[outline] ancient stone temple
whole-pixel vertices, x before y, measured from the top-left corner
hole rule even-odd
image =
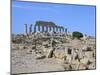
[[[42,21],[36,21],[35,25],[34,26],[34,32],[38,32],[36,31],[43,32],[66,32],[67,34],[67,28],[62,27],[64,26],[59,26],[52,22]],[[32,31],[32,23],[29,28],[29,32],[31,35]],[[28,33],[27,28],[27,24],[25,24],[25,33],[27,34]],[[38,28],[38,29],[37,30],[37,28]]]
[[[51,22],[39,21],[37,21],[34,27],[34,32],[36,32],[36,27],[38,27],[38,31],[43,32],[52,32],[50,31],[57,32],[64,32],[64,27],[60,26],[57,26],[55,23]],[[42,27],[42,31],[40,31],[40,27]],[[45,28],[47,29],[44,29]]]

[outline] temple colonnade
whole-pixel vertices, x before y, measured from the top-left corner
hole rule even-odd
[[[36,31],[43,32],[67,32],[67,28],[65,28],[62,26],[58,26],[56,25],[52,22],[47,22],[41,21],[37,21],[34,26],[34,32],[38,32]],[[29,33],[30,35],[33,31],[32,30],[32,25],[33,27],[32,23],[29,28]],[[25,33],[28,34],[28,31],[27,24],[25,24]]]

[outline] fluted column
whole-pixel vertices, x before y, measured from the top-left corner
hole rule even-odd
[[[31,24],[29,29],[29,33],[32,34],[32,24]]]
[[[61,33],[61,27],[59,27],[60,31]]]
[[[48,26],[46,26],[46,32],[48,32]]]
[[[42,32],[44,32],[44,25],[42,25]]]
[[[62,28],[62,29],[64,33],[64,28]]]
[[[53,32],[55,32],[55,26],[53,26]]]
[[[61,32],[64,32],[64,27],[62,25],[61,30],[62,28]]]
[[[65,32],[67,33],[67,28],[65,28]]]
[[[25,24],[25,32],[27,35],[27,24]]]
[[[38,30],[40,33],[40,25],[38,25]]]
[[[34,27],[34,32],[36,32],[36,24]]]
[[[61,27],[59,25],[59,32],[61,32]]]
[[[51,26],[49,26],[49,30],[51,33]]]
[[[56,26],[55,28],[57,29],[54,31],[58,32],[58,27]]]
[[[58,26],[58,32],[60,32],[60,26]]]

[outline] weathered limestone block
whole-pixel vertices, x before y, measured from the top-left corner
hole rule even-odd
[[[96,50],[94,48],[93,53],[93,57],[97,56],[96,55]]]
[[[48,48],[48,49],[43,46],[41,47],[43,50],[43,52],[47,53],[49,50],[50,49],[52,48]]]
[[[65,47],[65,52],[64,50],[66,57],[68,53],[68,47]]]
[[[69,65],[71,64],[62,64],[63,67],[65,71],[70,69]]]
[[[24,46],[21,46],[20,44],[19,49],[22,50]]]
[[[80,64],[79,69],[90,69],[95,68],[95,64],[93,63],[95,63],[95,59],[94,58],[90,58],[84,57],[84,58],[80,60]]]
[[[72,56],[72,60],[77,60],[79,57],[78,53],[74,52],[73,52]]]
[[[80,64],[78,68],[80,70],[85,70],[87,67],[88,66],[84,64]]]
[[[96,67],[95,62],[91,63],[89,66],[88,64],[88,69],[95,69]]]
[[[70,48],[72,52],[71,53],[71,54],[66,54],[67,58],[67,60],[70,64],[70,62],[74,64],[78,64],[79,62],[79,58],[82,58],[83,56],[81,52],[83,51],[79,52],[81,51],[78,49]],[[67,49],[66,52],[67,53]]]
[[[87,51],[83,54],[86,54],[84,56],[88,58],[92,58],[93,56],[93,51]]]
[[[82,59],[84,55],[84,51],[83,53],[81,48],[78,53],[79,59]]]
[[[36,45],[36,49],[41,49],[42,46],[40,45]]]
[[[97,62],[96,61],[96,59],[92,57],[93,58],[89,58],[89,61],[93,63]]]
[[[79,63],[83,64],[87,64],[87,63],[89,59],[86,57],[85,57],[79,61],[81,62]]]
[[[12,50],[19,50],[19,47],[17,46],[12,46]]]
[[[64,60],[63,59],[55,58],[55,61],[59,64],[64,64]]]
[[[82,51],[86,51],[87,49],[87,45],[85,45],[84,47],[83,45]]]
[[[65,71],[70,70],[77,70],[78,69],[78,65],[70,64],[62,64],[63,67]]]
[[[84,46],[83,46],[82,50],[85,51],[93,51],[93,49],[94,51],[93,46],[90,46],[86,45]]]
[[[66,57],[68,55],[73,55],[73,53],[75,53],[74,49],[69,47],[65,47],[65,51],[64,49]]]
[[[28,49],[28,47],[27,46],[23,46],[23,49]]]
[[[72,64],[78,65],[80,63],[78,59],[76,60],[72,60],[71,63]]]
[[[27,49],[26,52],[26,54],[32,54],[33,52],[33,50]]]
[[[63,50],[55,50],[54,54],[55,58],[56,58],[64,60],[65,54]]]
[[[41,59],[45,58],[45,56],[41,54],[36,54],[36,59]]]
[[[46,56],[47,58],[51,58],[53,55],[53,51],[55,51],[51,48],[52,49],[49,49]]]
[[[37,48],[35,47],[37,46],[33,45],[32,44],[31,49],[35,50]]]
[[[68,63],[72,63],[72,55],[67,55],[66,60]]]
[[[79,66],[79,64],[71,64],[72,70],[78,70]]]

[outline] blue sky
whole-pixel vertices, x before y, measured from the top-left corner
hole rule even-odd
[[[96,11],[95,6],[78,5],[64,4],[59,4],[43,3],[27,2],[19,2],[13,1],[12,4],[12,32],[15,33],[24,33],[24,24],[28,24],[28,28],[29,27],[31,23],[32,24],[34,25],[36,21],[40,20],[45,21],[51,21],[58,25],[63,26],[68,29],[69,32],[78,31],[82,32],[82,33],[95,36],[95,12],[96,14],[95,9]],[[33,30],[34,32],[34,27]]]

